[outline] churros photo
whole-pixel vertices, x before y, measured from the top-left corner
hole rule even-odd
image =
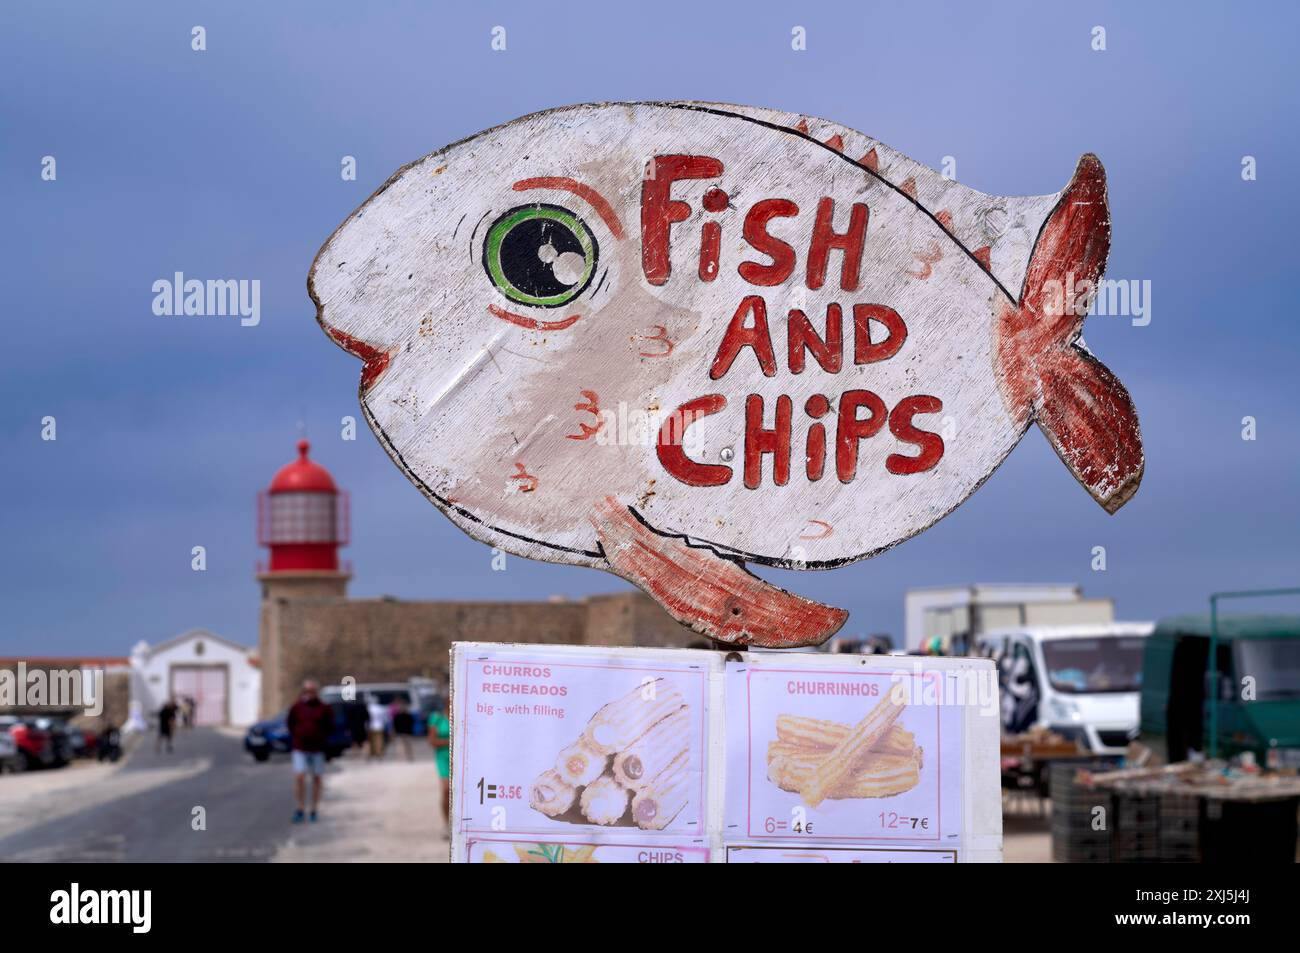
[[[692,753],[692,711],[680,692],[661,677],[639,685],[596,710],[576,739],[556,753],[554,764],[540,773],[531,785],[529,802],[532,809],[553,819],[577,824],[634,827],[650,831],[663,831],[687,809],[699,784],[698,750]]]
[[[781,790],[798,794],[809,807],[816,807],[828,799],[883,798],[905,793],[919,784],[924,755],[913,734],[897,724],[906,707],[900,692],[888,691],[855,725],[792,714],[779,714],[776,720],[776,738],[767,748],[768,779]]]

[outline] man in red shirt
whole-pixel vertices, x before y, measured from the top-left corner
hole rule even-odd
[[[334,725],[334,711],[319,699],[317,682],[308,679],[303,684],[299,699],[290,708],[287,717],[287,726],[290,733],[297,808],[293,817],[293,823],[301,823],[304,819],[307,774],[312,775],[312,799],[309,820],[316,823],[325,763],[325,750]]]

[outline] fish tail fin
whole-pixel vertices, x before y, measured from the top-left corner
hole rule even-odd
[[[1105,268],[1110,242],[1110,226],[1104,169],[1095,155],[1085,154],[1080,160],[1073,177],[1041,231],[1030,260],[1018,306],[1004,305],[998,321],[998,371],[1003,397],[1012,415],[1022,421],[1034,420],[1075,477],[1108,512],[1114,513],[1137,491],[1145,466],[1137,413],[1126,390],[1116,376],[1090,353],[1080,338],[1083,322]]]

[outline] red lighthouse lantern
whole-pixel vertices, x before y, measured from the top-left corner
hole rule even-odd
[[[340,573],[338,548],[349,542],[348,495],[337,488],[329,471],[307,457],[311,445],[305,439],[298,442],[299,458],[283,467],[277,472],[268,489],[260,492],[258,499],[258,541],[270,550],[268,574]]]

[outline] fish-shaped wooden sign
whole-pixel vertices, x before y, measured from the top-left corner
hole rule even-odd
[[[1137,416],[1123,385],[1082,345],[1080,330],[1110,247],[1105,177],[1097,157],[1085,154],[1062,193],[1028,199],[977,193],[852,130],[811,118],[748,107],[671,102],[573,106],[530,115],[450,145],[400,169],[337,229],[318,253],[308,281],[320,325],[337,344],[364,361],[359,396],[370,426],[397,465],[444,514],[471,536],[511,554],[608,570],[640,586],[678,620],[716,641],[767,646],[820,644],[842,625],[848,613],[786,592],[745,571],[746,562],[800,569],[828,569],[875,555],[927,528],[968,498],[1036,422],[1078,481],[1111,513],[1137,491],[1144,461]]]

